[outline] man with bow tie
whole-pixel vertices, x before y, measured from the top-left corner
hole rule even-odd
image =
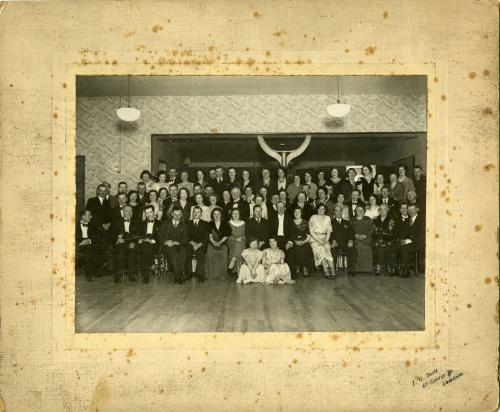
[[[248,202],[247,202],[241,198],[241,190],[237,187],[233,187],[231,190],[232,202],[231,206],[231,210],[238,209],[240,213],[240,219],[246,222],[249,219],[250,211]]]
[[[137,243],[137,252],[139,255],[140,268],[143,278],[143,282],[147,284],[149,282],[151,273],[154,269],[153,262],[154,264],[154,256],[158,246],[158,235],[160,228],[161,222],[155,218],[153,205],[149,205],[144,208],[146,220],[140,223],[139,226],[138,234],[140,238]]]
[[[85,210],[78,214],[79,218],[75,229],[76,263],[77,267],[83,266],[86,279],[91,282],[96,274],[99,278],[98,270],[100,253],[99,247],[98,230],[92,220],[92,216],[90,210]]]
[[[202,210],[200,206],[193,206],[193,218],[187,224],[187,226],[189,241],[186,246],[186,252],[185,272],[195,276],[201,281],[205,281],[205,258],[206,250],[209,239],[209,226],[207,222],[201,220]]]
[[[174,273],[174,283],[179,284],[184,284],[184,278],[183,274],[186,257],[186,245],[189,240],[189,236],[186,224],[181,220],[182,214],[182,209],[178,206],[174,206],[171,214],[171,218],[164,221],[161,227],[158,235],[160,243],[165,249],[167,257],[172,264]]]
[[[351,195],[351,200],[348,204],[349,219],[353,219],[356,215],[356,207],[360,205],[364,207],[364,202],[361,201],[360,196],[360,191],[357,189],[353,189]]]
[[[170,167],[168,173],[169,177],[168,178],[168,186],[170,186],[172,184],[177,184],[181,182],[180,178],[177,176],[177,172],[176,168],[174,168]]]
[[[332,255],[338,269],[344,269],[347,274],[349,267],[354,267],[356,252],[354,246],[354,242],[355,236],[354,231],[349,221],[342,218],[343,210],[342,206],[338,204],[334,204],[334,215],[332,218],[332,231],[330,239],[332,250]]]
[[[138,236],[138,232],[137,223],[132,218],[133,211],[131,206],[126,205],[123,209],[123,217],[116,221],[113,227],[113,241],[116,260],[116,272],[114,278],[115,283],[120,283],[125,274],[128,273],[130,281],[136,281],[136,269],[137,257],[135,252]]]

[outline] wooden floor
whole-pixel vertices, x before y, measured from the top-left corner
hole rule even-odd
[[[209,280],[202,283],[193,280],[183,285],[174,285],[171,278],[163,279],[153,278],[149,284],[127,281],[116,285],[110,275],[88,283],[82,275],[76,277],[76,332],[235,332],[300,331],[304,332],[321,331],[403,331],[424,329],[424,277],[416,276],[407,279],[380,277],[362,274],[347,278],[341,275],[335,280],[328,280],[317,275],[306,279],[300,277],[295,285],[281,285],[277,286],[256,284],[240,285],[231,280]]]

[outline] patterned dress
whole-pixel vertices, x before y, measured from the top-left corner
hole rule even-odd
[[[287,263],[284,263],[285,253],[281,249],[275,248],[277,249],[268,248],[263,251],[263,258],[262,262],[266,271],[266,275],[265,284],[275,284],[279,283],[284,284],[293,284],[296,282],[291,279],[291,274],[290,269]]]
[[[266,277],[264,267],[261,262],[263,257],[263,252],[258,249],[247,248],[242,251],[241,256],[244,262],[241,266],[239,270],[239,275],[236,283],[241,283],[245,284],[250,283],[265,283]],[[252,274],[251,268],[255,268]]]
[[[310,233],[312,236],[310,240],[310,244],[314,255],[315,266],[320,266],[324,260],[329,260],[333,261],[333,257],[331,253],[330,244],[327,238],[327,232],[331,233],[332,229],[331,220],[329,216],[325,215],[313,215],[309,222]],[[319,243],[315,238],[326,242],[323,244]]]

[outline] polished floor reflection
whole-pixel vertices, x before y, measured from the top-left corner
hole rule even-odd
[[[285,332],[308,331],[403,331],[424,329],[424,277],[416,276],[406,279],[358,275],[347,278],[341,275],[335,280],[327,280],[318,275],[310,278],[299,278],[294,286],[281,285],[277,286],[256,284],[239,285],[229,280],[209,280],[202,283],[193,280],[183,285],[174,285],[172,279],[153,279],[149,284],[125,282],[120,284],[113,283],[112,277],[106,276],[88,283],[83,276],[76,276],[76,332]]]

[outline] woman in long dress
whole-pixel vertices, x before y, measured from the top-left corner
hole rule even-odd
[[[252,238],[249,244],[249,248],[245,249],[241,252],[241,257],[243,261],[239,270],[239,274],[236,283],[246,284],[249,283],[264,283],[266,280],[265,270],[262,264],[263,252],[258,249],[258,241],[256,238]]]
[[[360,192],[363,202],[367,203],[370,195],[373,194],[374,188],[375,180],[373,176],[373,171],[371,166],[365,165],[362,168],[362,176],[358,180],[358,189]]]
[[[304,277],[308,277],[313,268],[313,256],[310,244],[309,226],[308,221],[302,218],[302,210],[299,206],[293,207],[293,220],[290,220],[288,232],[288,241],[292,242],[293,245],[289,251],[288,255],[292,278],[296,275],[296,272],[302,269],[302,273]]]
[[[231,233],[231,229],[226,221],[222,220],[222,211],[219,207],[212,211],[211,218],[212,219],[209,224],[209,241],[206,254],[206,277],[209,279],[225,279],[228,261],[228,253],[227,240]]]
[[[412,179],[406,176],[406,166],[402,165],[401,165],[399,166],[398,167],[398,182],[402,184],[403,186],[403,201],[407,200],[407,195],[409,191],[415,191],[415,188]]]
[[[231,214],[231,220],[229,221],[229,225],[231,229],[231,234],[228,239],[229,257],[229,262],[227,270],[228,274],[230,275],[234,272],[238,273],[241,263],[241,254],[245,248],[246,243],[245,232],[245,222],[240,219],[240,214],[238,209],[232,209]]]
[[[264,249],[262,263],[266,273],[265,284],[293,284],[296,282],[291,277],[290,269],[287,263],[285,263],[285,255],[284,251],[278,248],[278,243],[276,239],[272,237],[268,239],[270,248]]]
[[[356,260],[353,271],[356,272],[373,272],[372,236],[374,229],[373,221],[369,217],[365,216],[365,209],[363,205],[359,204],[356,208],[356,214],[355,218],[351,220],[351,224],[354,231],[355,237],[354,245],[356,252]]]
[[[336,274],[335,273],[334,263],[329,240],[332,230],[331,218],[326,213],[326,208],[324,204],[319,204],[317,208],[317,214],[313,215],[309,220],[310,242],[314,257],[315,266],[322,266],[324,271],[324,276],[327,278],[335,278]]]

